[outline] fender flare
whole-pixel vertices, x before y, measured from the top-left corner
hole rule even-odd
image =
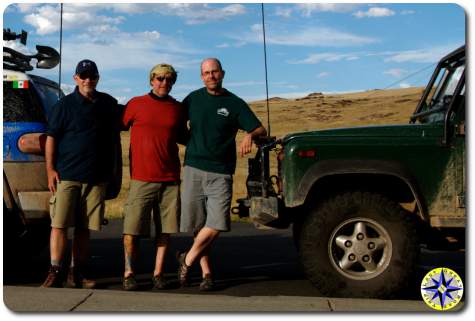
[[[427,220],[427,213],[426,206],[419,188],[410,171],[402,164],[398,162],[385,160],[364,160],[360,159],[346,160],[325,160],[318,162],[310,167],[305,173],[298,186],[295,199],[291,204],[286,204],[287,206],[292,207],[303,205],[307,196],[314,185],[322,178],[334,175],[357,174],[379,174],[393,176],[398,178],[404,182],[408,187],[413,195],[422,218]]]

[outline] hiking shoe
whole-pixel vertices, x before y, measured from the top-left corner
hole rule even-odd
[[[134,275],[132,274],[123,279],[123,289],[127,291],[134,291],[138,289],[138,285]]]
[[[185,259],[187,252],[181,252],[183,253],[178,252],[177,254],[178,266],[177,277],[178,275],[178,280],[181,286],[189,286],[190,284],[189,276],[188,274],[190,266],[186,266]]]
[[[46,288],[62,288],[63,286],[61,277],[60,266],[55,266],[51,265],[47,277],[43,284],[42,283],[41,287]]]
[[[199,290],[202,291],[211,291],[215,290],[215,284],[211,276],[211,274],[206,274],[203,278],[202,282],[200,283]]]
[[[80,268],[76,267],[70,267],[67,278],[66,285],[69,288],[75,288],[94,289],[96,286],[96,281],[94,280],[85,278],[82,274]]]
[[[166,280],[162,274],[157,275],[153,276],[152,280],[153,286],[153,290],[162,290],[167,289],[168,285],[167,281]]]

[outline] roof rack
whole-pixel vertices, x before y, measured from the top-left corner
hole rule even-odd
[[[7,40],[13,40],[20,39],[20,42],[24,45],[26,45],[27,36],[27,32],[24,30],[22,30],[21,34],[17,34],[14,32],[12,32],[8,27],[7,29],[3,29],[3,40],[9,41]]]
[[[34,55],[26,55],[8,47],[3,47],[3,68],[6,69],[20,71],[24,72],[33,70],[33,67],[30,63],[33,58],[37,60],[36,68],[45,69],[51,69],[58,65],[60,58],[59,53],[54,49],[50,47],[37,45],[36,47],[37,53]],[[21,34],[17,34],[9,29],[3,29],[3,40],[13,40],[20,39],[21,44],[26,45],[27,33],[26,31],[22,30]]]

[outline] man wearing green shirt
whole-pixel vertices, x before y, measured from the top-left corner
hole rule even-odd
[[[265,129],[246,103],[240,98],[222,87],[225,72],[222,68],[220,61],[215,58],[208,58],[201,63],[201,78],[205,87],[190,93],[182,102],[188,113],[191,136],[186,149],[184,167],[180,232],[194,232],[194,242],[189,251],[181,253],[178,257],[179,263],[178,278],[182,286],[189,284],[188,270],[195,261],[199,260],[202,272],[203,280],[200,285],[200,290],[206,291],[213,290],[214,286],[209,261],[209,255],[212,244],[221,231],[230,231],[230,208],[232,196],[232,184],[236,163],[236,134],[240,128],[247,132],[238,148],[241,156],[250,153],[254,139],[267,134]]]

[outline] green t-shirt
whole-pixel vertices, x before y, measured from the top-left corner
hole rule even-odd
[[[238,129],[242,129],[249,133],[261,125],[261,123],[243,100],[227,90],[221,95],[216,96],[208,94],[206,88],[202,88],[191,93],[184,99],[183,104],[187,110],[190,123],[191,135],[186,148],[185,159],[185,165],[197,168],[206,171],[227,174],[233,174],[236,166],[236,143],[235,139]]]

